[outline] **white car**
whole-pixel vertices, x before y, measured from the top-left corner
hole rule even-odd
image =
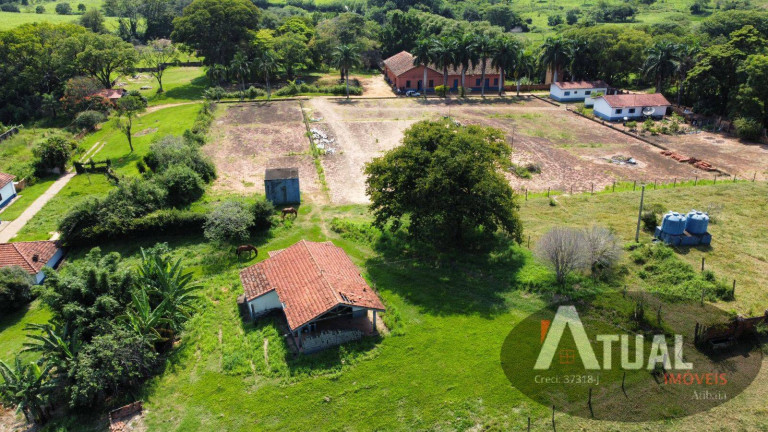
[[[406,96],[411,97],[419,97],[421,96],[420,92],[412,90],[410,90],[406,92]]]

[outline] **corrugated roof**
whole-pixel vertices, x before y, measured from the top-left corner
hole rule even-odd
[[[298,168],[273,168],[271,169],[266,169],[265,174],[265,180],[288,179],[294,178],[298,178],[299,172]]]
[[[611,88],[607,83],[601,80],[596,81],[582,81],[554,82],[555,85],[560,88],[565,90],[578,89],[608,88]]]
[[[1,188],[12,182],[15,177],[14,175],[9,174],[0,172],[0,188]]]
[[[384,305],[373,290],[365,281],[354,264],[342,249],[329,242],[319,243],[302,240],[265,260],[243,270],[240,276],[248,302],[275,289],[281,302],[290,328],[294,330],[339,305],[357,306],[371,309],[384,310]]]
[[[668,106],[672,104],[660,93],[655,93],[653,94],[631,94],[609,95],[601,97],[613,108],[631,107],[660,106]]]
[[[37,274],[55,254],[58,250],[57,244],[52,241],[36,241],[32,242],[0,243],[0,267],[18,266],[33,275]]]

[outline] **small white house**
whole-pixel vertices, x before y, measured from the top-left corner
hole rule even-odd
[[[621,121],[625,119],[632,120],[647,118],[659,119],[664,117],[671,105],[663,95],[659,93],[653,94],[632,94],[608,95],[595,99],[593,110],[594,115],[604,120],[613,121]]]
[[[550,86],[550,97],[556,101],[565,102],[581,102],[597,93],[608,94],[609,85],[603,81],[571,81],[569,82],[553,82]]]
[[[60,262],[64,255],[63,249],[59,247],[57,243],[53,241],[34,241],[30,242],[0,243],[0,268],[4,267],[17,266],[21,268],[34,277],[35,283],[41,284],[45,276],[42,270],[45,267],[55,268]]]
[[[6,205],[16,196],[16,192],[13,180],[16,177],[12,175],[4,173],[0,173],[0,208],[2,208]]]

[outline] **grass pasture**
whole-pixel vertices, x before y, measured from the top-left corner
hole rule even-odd
[[[136,79],[129,76],[120,78],[120,81],[127,84],[123,87],[128,90],[138,90],[148,99],[149,106],[196,101],[201,99],[203,91],[209,86],[208,80],[203,67],[171,67],[165,70],[163,77],[163,84],[164,92],[159,94],[157,92],[158,85],[156,79],[147,73],[138,73]],[[147,90],[140,90],[144,86],[149,86],[153,88]]]

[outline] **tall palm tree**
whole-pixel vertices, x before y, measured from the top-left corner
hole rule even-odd
[[[216,85],[220,86],[222,82],[226,79],[228,73],[228,69],[225,65],[219,64],[215,64],[212,66],[208,67],[206,74],[208,75],[209,81],[216,84]]]
[[[568,46],[568,56],[567,71],[572,79],[575,80],[583,78],[589,75],[586,69],[594,63],[590,60],[590,56],[587,55],[588,45],[586,41],[578,40],[573,40]]]
[[[529,76],[533,74],[535,67],[534,59],[532,53],[523,49],[520,49],[517,54],[514,64],[511,68],[513,76],[516,82],[517,97],[520,95],[520,78],[524,76]]]
[[[435,66],[443,70],[443,86],[447,88],[448,82],[448,68],[456,64],[456,54],[457,48],[456,39],[449,37],[442,38],[433,40],[433,53]]]
[[[349,69],[350,69],[360,64],[360,55],[356,47],[349,45],[340,45],[335,49],[333,58],[336,67],[337,67],[344,73],[346,82],[346,96],[349,100]]]
[[[569,63],[569,48],[570,42],[562,37],[559,36],[555,37],[548,37],[542,46],[539,61],[542,66],[549,67],[554,71],[553,78],[553,82],[558,82],[558,69]]]
[[[264,76],[267,93],[267,99],[268,101],[271,97],[270,74],[274,73],[278,67],[278,57],[274,50],[266,49],[259,53],[254,60],[254,66],[258,72]]]
[[[4,378],[0,386],[0,401],[10,405],[15,405],[18,412],[22,412],[28,422],[42,423],[48,418],[49,396],[56,386],[48,380],[51,365],[43,368],[33,362],[25,365],[17,355],[13,368],[4,362],[0,360],[0,377]]]
[[[680,63],[680,48],[677,44],[667,41],[659,41],[649,49],[648,54],[642,67],[642,73],[648,79],[653,79],[655,83],[656,93],[661,92],[664,82],[669,78],[676,74]]]
[[[690,44],[682,44],[680,47],[680,56],[676,76],[678,84],[677,101],[677,105],[680,106],[683,89],[688,73],[696,63],[696,58],[700,50],[700,46],[697,42]]]
[[[520,45],[517,40],[509,36],[503,36],[493,41],[494,43],[491,58],[491,67],[499,70],[500,76],[498,88],[498,95],[501,96],[504,88],[504,79],[506,72],[514,67],[518,54],[521,49]]]
[[[236,75],[241,86],[240,98],[242,102],[244,98],[245,86],[245,80],[248,75],[250,75],[251,69],[251,63],[247,58],[242,52],[238,51],[235,55],[231,63],[230,68]]]
[[[421,89],[425,98],[426,98],[427,68],[428,70],[429,65],[433,60],[433,44],[431,39],[423,39],[418,41],[413,50],[413,66],[423,66],[423,76]]]
[[[493,44],[490,38],[486,35],[479,35],[474,46],[479,63],[481,67],[481,96],[484,97],[485,93],[485,80],[487,61],[493,50]],[[473,66],[477,64],[476,62]]]
[[[478,60],[475,49],[476,38],[474,33],[468,33],[470,32],[464,34],[457,39],[455,60],[456,64],[461,70],[461,97],[465,96],[466,88],[466,72],[470,65],[476,63]]]

